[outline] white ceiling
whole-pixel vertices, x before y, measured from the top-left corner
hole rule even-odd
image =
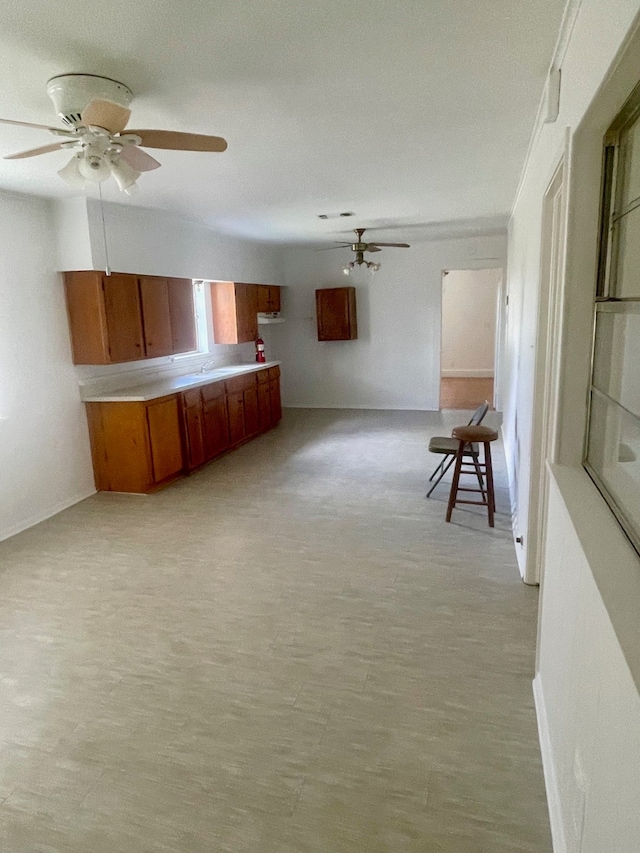
[[[132,125],[223,135],[230,145],[224,154],[153,151],[164,167],[141,177],[135,198],[120,196],[112,180],[103,186],[106,198],[128,204],[172,210],[202,220],[225,232],[268,240],[313,242],[358,226],[371,226],[401,239],[403,227],[462,222],[463,226],[503,224],[512,203],[561,20],[563,0],[339,0],[71,0],[34,3],[5,0],[0,35],[0,116],[48,124],[57,121],[44,87],[48,77],[69,71],[102,74],[122,81],[134,91]],[[0,188],[61,198],[73,194],[55,173],[70,157],[59,151],[33,159],[0,162]],[[0,125],[0,155],[53,142],[45,132]],[[320,221],[316,214],[356,211],[353,219]]]

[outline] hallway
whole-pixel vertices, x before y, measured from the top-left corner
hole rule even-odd
[[[0,545],[0,847],[4,853],[214,853],[546,853],[551,847],[532,693],[538,590],[521,584],[508,520],[506,478],[501,447],[495,448],[498,512],[494,531],[479,512],[455,510],[452,524],[444,524],[447,490],[444,483],[425,501],[427,477],[438,461],[426,452],[430,434],[448,434],[452,425],[467,419],[459,413],[291,409],[279,428],[154,496],[97,495]]]

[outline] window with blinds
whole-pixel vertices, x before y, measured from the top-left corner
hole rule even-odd
[[[585,466],[635,547],[640,553],[640,88],[638,86],[605,137],[598,278],[595,306],[594,341],[590,404],[585,457]]]

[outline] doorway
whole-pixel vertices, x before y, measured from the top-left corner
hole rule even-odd
[[[493,406],[496,393],[497,331],[503,273],[502,268],[469,270],[444,270],[442,276],[442,324],[441,347],[440,409],[474,409],[486,400]]]

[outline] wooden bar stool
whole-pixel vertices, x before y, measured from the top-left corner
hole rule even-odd
[[[452,437],[458,441],[455,466],[445,521],[450,522],[453,509],[458,504],[470,504],[487,506],[489,526],[494,528],[495,499],[492,466],[490,443],[498,438],[498,434],[496,430],[486,426],[477,425],[457,426],[452,431]],[[463,461],[465,454],[465,448],[471,444],[482,444],[484,448],[484,461],[475,460],[474,468],[463,468]],[[477,477],[480,471],[485,476],[486,484],[484,489],[480,483],[480,488],[467,488],[459,486],[460,474],[471,474]],[[458,491],[480,493],[483,500],[467,500],[458,498]]]

